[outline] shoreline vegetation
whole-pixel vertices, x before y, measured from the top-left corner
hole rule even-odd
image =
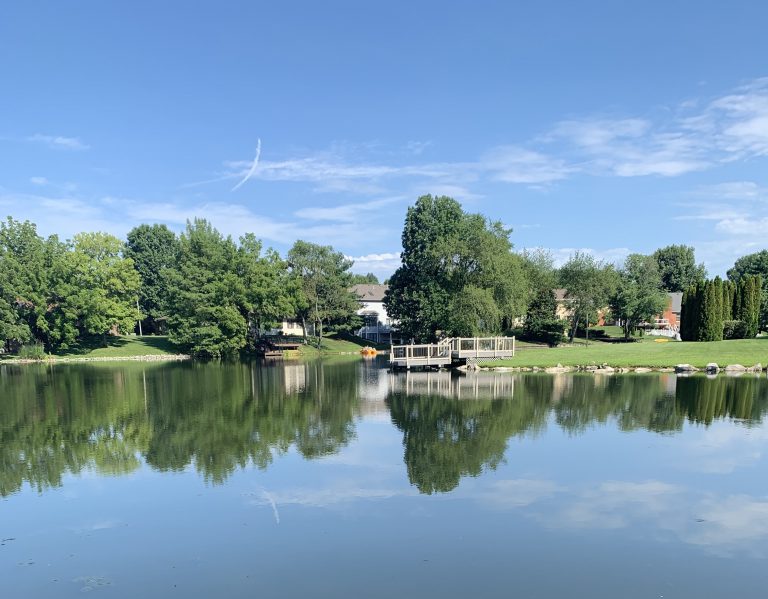
[[[0,355],[0,364],[82,363],[132,361],[158,362],[163,361],[184,361],[194,359],[192,355],[182,352],[164,336],[145,335],[147,336],[118,336],[108,337],[105,341],[101,339],[78,345],[68,350],[51,354],[43,354],[38,357],[27,357],[12,355]],[[316,344],[313,339],[306,345],[302,345],[297,352],[286,355],[286,359],[311,359],[329,356],[347,356],[360,355],[360,349],[371,344],[362,339],[355,341],[337,338],[333,333],[323,338],[320,349],[316,348]]]

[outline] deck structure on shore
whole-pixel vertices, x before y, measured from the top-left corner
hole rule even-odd
[[[417,367],[444,367],[461,365],[480,360],[491,360],[514,357],[516,348],[515,337],[489,337],[483,338],[475,337],[473,338],[449,338],[434,344],[406,345],[392,345],[390,353],[390,366],[395,369],[409,369]]]

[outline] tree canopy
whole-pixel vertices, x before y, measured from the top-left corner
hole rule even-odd
[[[511,252],[510,231],[499,222],[491,221],[481,215],[465,213],[458,202],[446,196],[436,197],[428,195],[419,198],[414,206],[408,209],[402,236],[401,265],[391,277],[385,303],[389,315],[398,320],[404,336],[426,341],[445,335],[469,336],[481,333],[498,333],[525,313],[528,296],[522,257]]]
[[[667,294],[662,288],[662,281],[657,262],[653,256],[646,256],[638,254],[631,254],[626,260],[623,267],[618,273],[616,290],[611,298],[610,305],[613,317],[621,321],[625,336],[628,340],[640,323],[649,321],[663,312],[668,302]]]
[[[359,302],[350,289],[353,277],[349,271],[354,262],[330,247],[299,240],[289,250],[287,257],[287,264],[299,290],[300,299],[295,305],[297,314],[301,319],[305,338],[307,334],[307,322],[314,324],[318,333],[318,344],[324,327],[335,321],[347,319],[353,315],[359,306]]]
[[[663,290],[670,292],[681,292],[691,286],[705,279],[707,275],[706,269],[703,264],[696,265],[694,247],[682,245],[670,245],[655,251],[653,256],[658,266]]]
[[[173,268],[178,258],[179,244],[177,236],[164,225],[156,224],[152,225],[142,224],[128,232],[125,255],[132,260],[141,280],[139,303],[143,320],[143,332],[164,332],[167,317],[169,297],[167,279],[163,274],[166,269]]]
[[[597,312],[608,305],[609,301],[617,286],[617,275],[613,266],[598,260],[590,254],[577,251],[559,270],[560,283],[565,290],[571,313],[570,339],[574,337],[579,323],[588,319],[594,323],[597,317]]]

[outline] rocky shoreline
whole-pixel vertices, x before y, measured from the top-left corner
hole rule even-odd
[[[560,364],[549,367],[527,367],[483,366],[467,367],[467,370],[477,370],[501,372],[539,372],[551,374],[575,372],[584,372],[597,374],[648,373],[652,372],[673,373],[684,376],[701,372],[711,375],[716,375],[722,372],[731,376],[736,376],[747,373],[760,373],[764,370],[768,370],[759,363],[752,366],[746,366],[739,364],[733,364],[722,367],[715,363],[710,363],[704,368],[700,368],[687,364],[679,364],[673,367],[613,367],[606,364],[598,365],[564,366]]]

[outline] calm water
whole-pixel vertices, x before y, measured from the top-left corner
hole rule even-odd
[[[459,377],[444,373],[389,374],[380,362],[356,362],[265,365],[249,364],[97,365],[17,368],[0,365],[0,595],[4,597],[81,597],[84,591],[103,597],[530,597],[646,598],[765,597],[768,592],[768,461],[765,456],[768,380],[761,378],[677,378],[673,375],[598,376],[481,374]]]

